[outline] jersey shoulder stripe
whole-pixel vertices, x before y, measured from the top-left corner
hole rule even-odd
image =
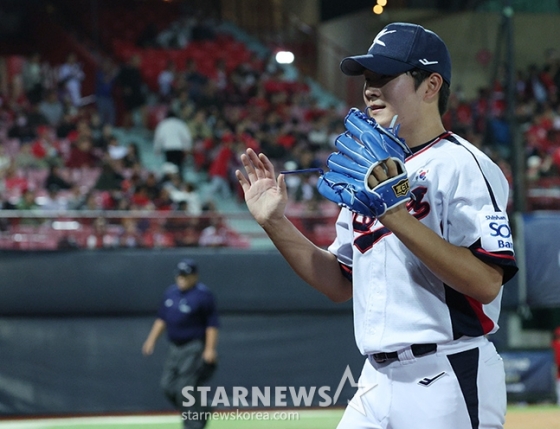
[[[453,134],[447,136],[446,140],[453,143],[458,145],[465,149],[473,158],[485,182],[493,207],[496,212],[501,212],[495,196],[491,186],[486,176],[483,171],[479,161],[476,155]]]

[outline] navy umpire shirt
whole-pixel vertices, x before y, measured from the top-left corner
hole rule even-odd
[[[168,340],[177,345],[181,345],[195,339],[205,340],[206,330],[209,327],[219,327],[218,315],[213,294],[207,286],[199,282],[193,287],[182,292],[175,283],[165,291],[163,301],[156,316],[166,322]]]

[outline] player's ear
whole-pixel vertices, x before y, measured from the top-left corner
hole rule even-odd
[[[424,96],[428,99],[438,98],[437,97],[440,89],[443,83],[443,79],[441,75],[437,73],[433,73],[425,80],[425,92]]]

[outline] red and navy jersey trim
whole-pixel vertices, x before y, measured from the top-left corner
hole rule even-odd
[[[436,144],[443,139],[445,139],[451,135],[452,133],[448,131],[446,131],[432,141],[410,149],[413,153],[412,155],[406,158],[406,160],[411,159],[424,152]]]
[[[339,266],[342,273],[344,277],[345,277],[349,280],[352,281],[352,277],[353,273],[352,267],[346,265],[339,262]]]
[[[483,312],[482,303],[459,292],[447,285],[444,285],[445,295],[445,300],[449,310],[454,340],[466,336],[475,337],[485,335],[492,331],[494,327],[494,322]]]
[[[469,249],[476,257],[485,262],[494,264],[499,266],[504,270],[503,279],[503,284],[507,283],[517,272],[518,270],[515,257],[512,251],[490,252],[482,248],[480,240],[477,240],[474,244],[469,247]]]
[[[483,312],[483,304],[475,299],[463,294],[444,284],[446,303],[449,309],[451,320],[454,340],[464,336],[475,336],[486,335],[494,329],[494,322]],[[503,284],[507,283],[518,271],[514,255],[511,251],[495,252],[489,252],[483,249],[480,245],[480,239],[468,249],[482,261],[500,266],[504,270],[503,279]]]

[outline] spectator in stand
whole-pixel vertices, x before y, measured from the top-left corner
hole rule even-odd
[[[171,60],[168,60],[164,69],[159,73],[158,78],[158,82],[159,98],[160,102],[165,103],[169,102],[175,94],[177,75],[177,70],[175,62]]]
[[[35,127],[31,126],[25,113],[21,112],[17,114],[17,115],[13,125],[8,129],[7,134],[8,137],[11,138],[19,139],[21,143],[25,143],[31,141],[37,137]]]
[[[210,225],[206,227],[201,231],[199,239],[199,245],[202,247],[227,247],[231,233],[224,218],[220,215],[210,216]]]
[[[122,163],[122,159],[126,156],[128,150],[126,146],[121,145],[119,140],[116,136],[112,136],[108,141],[108,145],[106,149],[106,153],[110,159],[115,160],[120,160]]]
[[[500,156],[506,159],[509,159],[511,152],[511,135],[505,111],[499,111],[498,114],[490,118],[487,125],[487,135],[489,138],[490,145],[497,150]]]
[[[301,180],[294,192],[294,197],[295,201],[301,202],[307,205],[312,205],[321,201],[322,201],[321,196],[317,190],[317,175],[312,175],[307,174],[302,176]]]
[[[37,130],[38,137],[35,141],[31,143],[31,153],[38,159],[49,165],[62,165],[63,161],[61,155],[57,149],[58,143],[55,139],[53,130],[46,126],[39,126]]]
[[[197,109],[191,119],[187,121],[187,124],[191,133],[193,141],[197,141],[202,140],[213,137],[213,131],[208,121],[208,115],[206,109]]]
[[[196,104],[201,95],[204,87],[208,82],[208,78],[203,74],[199,71],[197,63],[194,59],[188,58],[186,61],[186,65],[185,70],[183,74],[183,79],[186,86],[189,94],[189,98],[193,100]]]
[[[41,61],[41,56],[39,53],[35,52],[28,57],[24,63],[22,71],[23,87],[29,103],[36,104],[40,102],[43,98],[44,86],[43,84],[44,80],[43,71]]]
[[[77,130],[76,119],[73,113],[69,112],[65,112],[60,122],[56,128],[56,134],[58,138],[64,139],[69,138],[70,135]]]
[[[114,136],[114,129],[112,125],[108,124],[104,124],[101,129],[100,133],[98,135],[94,134],[93,139],[94,147],[98,149],[103,152],[106,152],[110,141]]]
[[[82,96],[81,92],[82,82],[85,77],[82,66],[78,61],[75,53],[72,52],[68,54],[66,62],[60,66],[58,76],[58,82],[62,97],[63,100],[68,100],[72,106],[77,107],[82,106]]]
[[[132,218],[126,218],[122,220],[123,231],[119,238],[119,243],[121,247],[134,248],[143,247],[143,242],[142,235],[138,228],[137,220]]]
[[[173,111],[169,111],[166,118],[159,122],[154,132],[154,151],[156,155],[164,154],[165,161],[177,166],[179,175],[183,180],[184,174],[183,165],[187,155],[191,153],[193,146],[191,133],[187,125],[183,120],[179,119]]]
[[[155,172],[150,171],[146,176],[143,183],[146,189],[148,195],[151,200],[155,200],[160,194],[161,186],[158,182]]]
[[[157,34],[156,41],[156,45],[164,48],[181,49],[187,46],[191,39],[191,33],[194,20],[189,15],[172,23],[165,29]]]
[[[48,168],[48,162],[43,158],[39,158],[34,155],[32,151],[32,143],[25,143],[20,146],[19,151],[14,158],[14,163],[17,169],[44,169]]]
[[[196,186],[191,182],[186,182],[183,189],[184,193],[184,200],[188,205],[187,209],[187,213],[194,216],[200,216],[202,213],[202,204],[200,196]]]
[[[40,208],[36,201],[36,194],[34,190],[29,189],[25,189],[22,193],[20,198],[15,207],[16,210],[29,211],[41,209]],[[28,218],[24,217],[19,220],[19,225],[28,225],[37,226],[42,223],[41,219],[37,218]]]
[[[472,128],[473,120],[472,113],[470,104],[461,99],[458,94],[451,93],[449,100],[449,107],[443,119],[447,129],[454,129],[456,133],[465,138],[465,135],[468,129]]]
[[[210,165],[208,173],[210,181],[208,190],[208,194],[214,197],[220,197],[226,199],[230,199],[232,195],[232,185],[230,179],[230,175],[231,171],[230,166],[234,156],[234,152],[233,148],[236,137],[232,134],[224,136],[216,154]]]
[[[315,152],[326,150],[333,150],[329,139],[327,118],[324,116],[319,116],[312,121],[312,127],[307,136],[311,149]]]
[[[95,147],[97,147],[97,142],[102,136],[105,125],[104,125],[100,115],[97,110],[92,110],[94,111],[89,112],[89,118],[86,119],[89,128],[91,132],[91,137],[93,141]],[[107,125],[112,131],[112,125],[108,124]]]
[[[141,183],[139,185],[134,187],[132,194],[130,197],[131,208],[135,210],[155,209],[154,203],[149,197],[148,192],[146,186]]]
[[[154,204],[155,210],[160,211],[170,211],[174,209],[176,205],[170,195],[169,191],[165,188],[161,188],[156,196],[151,198]],[[146,185],[146,189],[149,195],[149,191]]]
[[[120,191],[122,188],[122,184],[125,179],[123,175],[119,173],[112,162],[107,160],[102,163],[101,172],[94,186],[94,190],[105,191]]]
[[[65,167],[74,169],[79,168],[93,168],[99,165],[99,158],[94,154],[92,141],[90,136],[82,135],[71,145],[69,156],[65,163]]]
[[[199,225],[199,219],[195,217],[186,218],[186,220],[182,214],[180,228],[173,233],[173,239],[175,247],[198,247],[199,245],[200,230]],[[187,212],[186,202],[182,202],[177,208],[177,212]],[[173,225],[170,219],[166,225],[168,227]]]
[[[169,193],[171,198],[177,203],[184,199],[183,196],[183,191],[184,181],[179,175],[176,169],[174,173],[170,168],[169,172],[166,176],[168,177],[161,183],[161,187],[167,189]]]
[[[15,159],[5,170],[3,176],[3,183],[2,190],[11,194],[18,194],[22,193],[29,188],[29,183],[22,169],[18,169]]]
[[[36,128],[41,126],[48,125],[48,121],[46,117],[40,112],[38,104],[33,104],[28,107],[26,113],[28,126],[36,129]]]
[[[131,169],[137,166],[142,164],[141,162],[141,158],[139,146],[137,143],[131,142],[126,147],[126,152],[122,160],[123,168],[127,169]]]
[[[43,116],[51,127],[57,127],[61,122],[64,115],[64,107],[63,103],[59,100],[58,95],[56,91],[51,89],[47,91],[44,99],[40,102],[38,106],[38,110]]]
[[[36,201],[36,195],[34,191],[30,189],[25,189],[22,193],[20,199],[16,205],[16,210],[29,210],[38,209],[39,207]]]
[[[0,146],[0,177],[2,173],[6,171],[12,162],[12,157],[8,154],[6,152],[5,146],[1,145]]]
[[[178,176],[176,175],[172,177],[171,181],[166,183],[163,188],[167,190],[171,199],[172,199],[177,207],[182,203],[186,203],[186,207],[180,210],[188,213],[189,215],[198,216],[202,214],[202,205],[200,197],[194,184],[190,182],[183,182],[178,180]]]
[[[116,124],[116,109],[114,97],[114,88],[118,73],[118,69],[110,58],[105,58],[101,61],[100,68],[96,71],[95,90],[95,101],[98,113],[102,124],[109,124],[113,126]]]
[[[229,84],[228,78],[228,74],[226,62],[223,58],[218,58],[215,63],[215,73],[212,78],[218,91],[222,92],[226,91]]]
[[[57,165],[51,165],[49,168],[49,172],[47,176],[43,185],[46,190],[54,186],[58,187],[59,189],[66,190],[70,189],[74,186],[62,176],[61,167]]]
[[[116,84],[120,89],[124,106],[124,111],[123,127],[130,128],[134,123],[134,114],[140,113],[142,126],[145,122],[145,115],[144,108],[146,100],[146,88],[140,68],[143,59],[138,54],[134,54],[126,64],[122,65],[117,76]]]
[[[540,73],[537,64],[531,64],[528,69],[528,75],[526,83],[526,89],[528,92],[528,96],[536,100],[538,104],[543,104],[547,102],[548,92],[540,77]]]
[[[224,94],[220,91],[218,89],[215,81],[208,81],[205,85],[201,87],[201,91],[198,96],[195,102],[197,109],[209,109],[213,107],[217,107],[221,109],[225,108],[225,103]]]
[[[109,231],[107,222],[105,218],[100,217],[95,220],[93,226],[94,228],[93,233],[87,239],[87,247],[91,249],[111,248],[115,248],[119,246],[119,241],[118,236],[114,233]]]
[[[180,119],[187,121],[191,118],[195,109],[195,105],[193,101],[189,98],[189,93],[186,88],[178,89],[176,96],[172,98],[169,104],[169,109],[175,113]]]
[[[68,209],[68,203],[67,199],[60,195],[60,190],[61,190],[58,186],[53,184],[47,188],[47,195],[41,198],[41,202],[40,207],[42,210],[57,211],[64,211]]]
[[[74,198],[73,206],[69,209],[78,210],[83,210],[96,211],[102,209],[98,196],[94,190],[89,190],[83,197],[80,193],[77,198]],[[90,220],[83,220],[83,222],[87,222],[87,224],[91,224]]]

